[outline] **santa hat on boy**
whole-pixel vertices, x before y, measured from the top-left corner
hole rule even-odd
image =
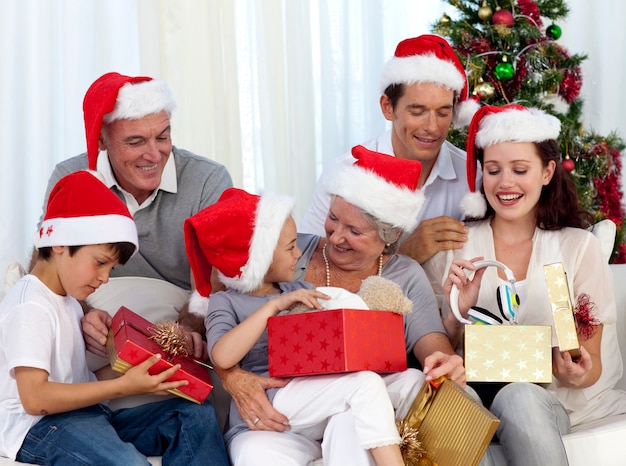
[[[220,281],[229,288],[242,292],[249,292],[261,285],[272,261],[274,252],[284,223],[291,214],[295,204],[294,199],[271,193],[260,195],[254,195],[237,188],[227,188],[217,202],[205,208],[185,221],[184,228],[187,253],[196,285],[196,291],[190,301],[189,311],[197,315],[207,315],[207,299],[211,292],[211,273],[213,268],[217,269]]]
[[[425,200],[423,192],[417,189],[421,172],[421,162],[404,159],[377,152],[371,151],[362,146],[356,146],[351,150],[354,159],[339,166],[323,181],[327,194],[340,196],[348,202],[367,212],[379,220],[408,232],[414,228],[417,222],[417,216]]]
[[[84,118],[86,134],[88,161],[90,170],[95,170],[99,149],[99,141],[103,123],[109,123],[122,119],[138,119],[164,110],[170,115],[176,105],[166,81],[144,76],[132,77],[110,71],[99,78],[90,86],[85,95],[83,103]]]
[[[486,212],[486,201],[483,195],[477,191],[476,181],[477,164],[476,151],[503,142],[533,142],[537,143],[558,138],[561,125],[560,120],[556,117],[536,108],[529,108],[516,104],[510,104],[503,106],[482,106],[474,116],[468,129],[468,137],[466,149],[467,155],[466,166],[468,186],[471,191],[461,200],[461,209],[465,216],[471,218],[481,218]]]
[[[398,44],[394,55],[384,66],[380,81],[380,89],[382,93],[389,85],[398,84],[432,83],[453,90],[458,97],[458,102],[455,108],[453,120],[454,125],[458,127],[468,126],[473,114],[480,108],[478,103],[469,96],[467,76],[463,66],[453,49],[445,39],[435,35],[427,34],[413,38],[405,39]]]
[[[138,236],[134,220],[122,200],[104,184],[95,172],[83,170],[62,177],[53,188],[49,196],[46,210],[41,227],[34,237],[35,248],[58,246],[73,246],[127,242],[135,244],[135,253],[138,249]]]

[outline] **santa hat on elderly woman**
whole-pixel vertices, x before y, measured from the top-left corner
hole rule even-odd
[[[74,246],[128,242],[135,245],[135,253],[138,249],[138,237],[135,223],[124,202],[102,182],[97,172],[82,170],[65,176],[59,180],[50,192],[44,217],[41,226],[34,237],[35,248],[58,246]]]
[[[422,191],[417,189],[421,172],[421,162],[404,159],[377,152],[371,151],[362,146],[355,146],[352,150],[353,159],[342,163],[324,179],[324,186],[327,193],[331,195],[337,195],[383,222],[399,228],[406,232],[410,231],[416,226],[418,214],[425,200]]]
[[[462,200],[461,209],[467,218],[480,218],[484,216],[487,207],[485,197],[477,191],[476,180],[477,164],[476,151],[503,142],[533,142],[537,143],[558,138],[561,125],[560,120],[556,117],[536,108],[529,108],[516,104],[509,104],[504,106],[483,106],[475,114],[469,126],[466,153],[467,180],[470,191]]]
[[[95,170],[99,151],[99,141],[103,123],[109,123],[122,119],[139,119],[149,115],[158,113],[164,110],[170,115],[176,105],[170,90],[165,81],[143,76],[134,77],[122,75],[115,72],[105,74],[92,83],[85,95],[83,102],[83,107],[87,146],[88,161],[90,170]]]
[[[227,188],[217,202],[205,208],[185,221],[184,230],[187,253],[197,288],[190,301],[189,311],[197,315],[207,315],[207,299],[211,292],[211,273],[213,268],[217,269],[220,281],[229,288],[242,292],[249,292],[261,285],[273,259],[273,255],[283,226],[295,206],[295,201],[291,198],[271,193],[255,195],[237,188]]]
[[[454,91],[458,98],[458,102],[455,107],[453,121],[454,125],[458,127],[467,126],[480,105],[469,96],[467,76],[464,68],[455,52],[446,40],[436,35],[426,34],[413,38],[405,39],[397,45],[394,56],[384,65],[380,81],[380,89],[382,93],[389,85],[398,84],[433,83]]]

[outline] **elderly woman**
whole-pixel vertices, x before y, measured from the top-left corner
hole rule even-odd
[[[421,193],[415,193],[421,167],[419,163],[369,151],[361,146],[353,148],[354,160],[348,162],[327,179],[327,190],[332,197],[325,226],[326,238],[310,235],[300,235],[298,247],[304,252],[298,264],[297,279],[303,279],[317,286],[336,286],[356,293],[364,279],[372,275],[380,275],[396,282],[414,303],[413,312],[404,318],[407,353],[417,358],[427,379],[446,375],[465,386],[465,374],[461,358],[455,355],[440,318],[434,294],[420,265],[410,258],[395,254],[399,238],[413,228],[423,200]],[[233,465],[257,465],[306,464],[321,456],[321,448],[325,449],[324,458],[335,458],[338,464],[373,464],[371,456],[359,446],[350,414],[335,416],[328,424],[321,445],[296,434],[276,435],[276,431],[289,431],[289,420],[271,406],[265,393],[266,389],[285,386],[285,380],[262,377],[234,368],[218,371],[226,389],[233,397],[242,416],[251,430],[236,436],[229,447]],[[392,402],[394,378],[392,374],[385,377]],[[397,410],[398,417],[405,415]]]

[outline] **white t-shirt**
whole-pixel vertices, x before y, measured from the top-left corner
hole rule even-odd
[[[73,297],[56,295],[34,275],[27,275],[19,280],[0,303],[0,455],[14,459],[28,431],[41,417],[26,413],[19,397],[15,376],[14,368],[22,366],[44,369],[48,372],[50,381],[62,383],[82,383],[96,380],[95,375],[88,370],[85,358],[85,346],[80,326],[80,319],[83,314],[81,306]]]
[[[460,207],[461,198],[469,191],[466,175],[466,152],[445,141],[440,150],[439,155],[423,187],[425,202],[418,215],[418,223],[423,220],[433,218],[444,215],[459,219],[463,217]],[[327,174],[337,169],[338,164],[353,163],[354,159],[350,152],[326,164],[318,181],[309,207],[303,219],[298,226],[298,231],[302,233],[310,233],[325,237],[324,225],[330,204],[330,198],[325,190],[323,181]],[[361,145],[370,150],[394,156],[391,140],[391,130]]]

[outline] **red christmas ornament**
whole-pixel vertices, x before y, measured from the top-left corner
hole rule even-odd
[[[574,161],[569,158],[567,158],[562,161],[563,168],[568,172],[572,172],[574,170],[575,166]]]
[[[513,26],[514,22],[514,18],[512,13],[508,10],[504,9],[498,9],[492,16],[492,24],[496,25],[498,24],[502,24],[509,28]]]

